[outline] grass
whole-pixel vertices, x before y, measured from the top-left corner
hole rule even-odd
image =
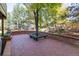
[[[0,37],[2,35],[2,31],[0,31]],[[4,35],[6,32],[7,31],[4,31]]]
[[[0,37],[1,35],[3,33],[0,33]]]

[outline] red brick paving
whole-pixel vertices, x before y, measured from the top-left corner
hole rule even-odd
[[[39,41],[35,41],[28,36],[30,35],[24,34],[22,35],[16,35],[12,37],[12,39],[11,44],[12,42],[11,46],[12,44],[11,49],[11,55],[14,56],[79,56],[79,48],[77,48],[71,45],[67,44],[66,43],[55,40],[53,38],[51,39],[52,38],[46,39],[40,39]]]

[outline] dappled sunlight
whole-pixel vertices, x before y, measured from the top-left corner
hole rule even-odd
[[[37,4],[39,5],[35,4],[27,4],[29,3],[25,4],[20,3],[18,4],[7,4],[8,7],[10,6],[12,7],[11,10],[9,8],[8,9],[8,18],[7,18],[9,22],[8,24],[9,26],[8,27],[13,31],[22,31],[26,30],[26,31],[30,30],[34,30],[32,31],[36,30],[35,27],[35,23],[33,11],[36,7],[37,9],[37,6],[41,8],[41,10],[39,12],[39,20],[41,21],[38,22],[39,26],[39,31],[43,31],[47,32],[51,31],[49,29],[53,27],[54,29],[51,30],[57,30],[57,31],[61,29],[64,29],[66,31],[71,30],[75,28],[79,28],[78,27],[76,24],[75,26],[71,25],[72,23],[73,19],[72,22],[70,19],[69,21],[70,18],[71,13],[69,12],[73,10],[68,9],[72,7],[72,5],[76,6],[76,4],[68,4],[68,3],[56,5],[57,4],[53,5],[55,4],[50,4],[48,5],[50,6],[48,10],[48,6],[47,6],[44,4]],[[52,6],[55,6],[55,5],[57,6],[52,8]],[[14,20],[12,20],[13,17]],[[9,13],[9,9],[10,11]]]
[[[12,55],[79,55],[79,3],[7,3],[6,5],[7,7],[6,14],[0,11],[0,37],[3,37],[0,39],[4,39],[6,41],[4,42],[10,41],[12,44],[12,48],[11,46],[12,52],[11,50]],[[2,10],[1,7],[0,10]],[[67,49],[67,53],[66,51]]]
[[[73,35],[79,35],[79,33],[73,33]]]

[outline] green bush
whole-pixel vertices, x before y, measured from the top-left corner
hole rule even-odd
[[[64,29],[58,29],[60,30],[56,30],[55,32],[61,34],[59,33],[63,33],[67,31]]]
[[[59,29],[59,32],[63,33],[64,31],[65,33],[65,29]]]

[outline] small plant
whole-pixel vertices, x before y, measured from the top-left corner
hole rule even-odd
[[[64,29],[61,29],[54,31],[59,34],[66,32],[66,30]]]

